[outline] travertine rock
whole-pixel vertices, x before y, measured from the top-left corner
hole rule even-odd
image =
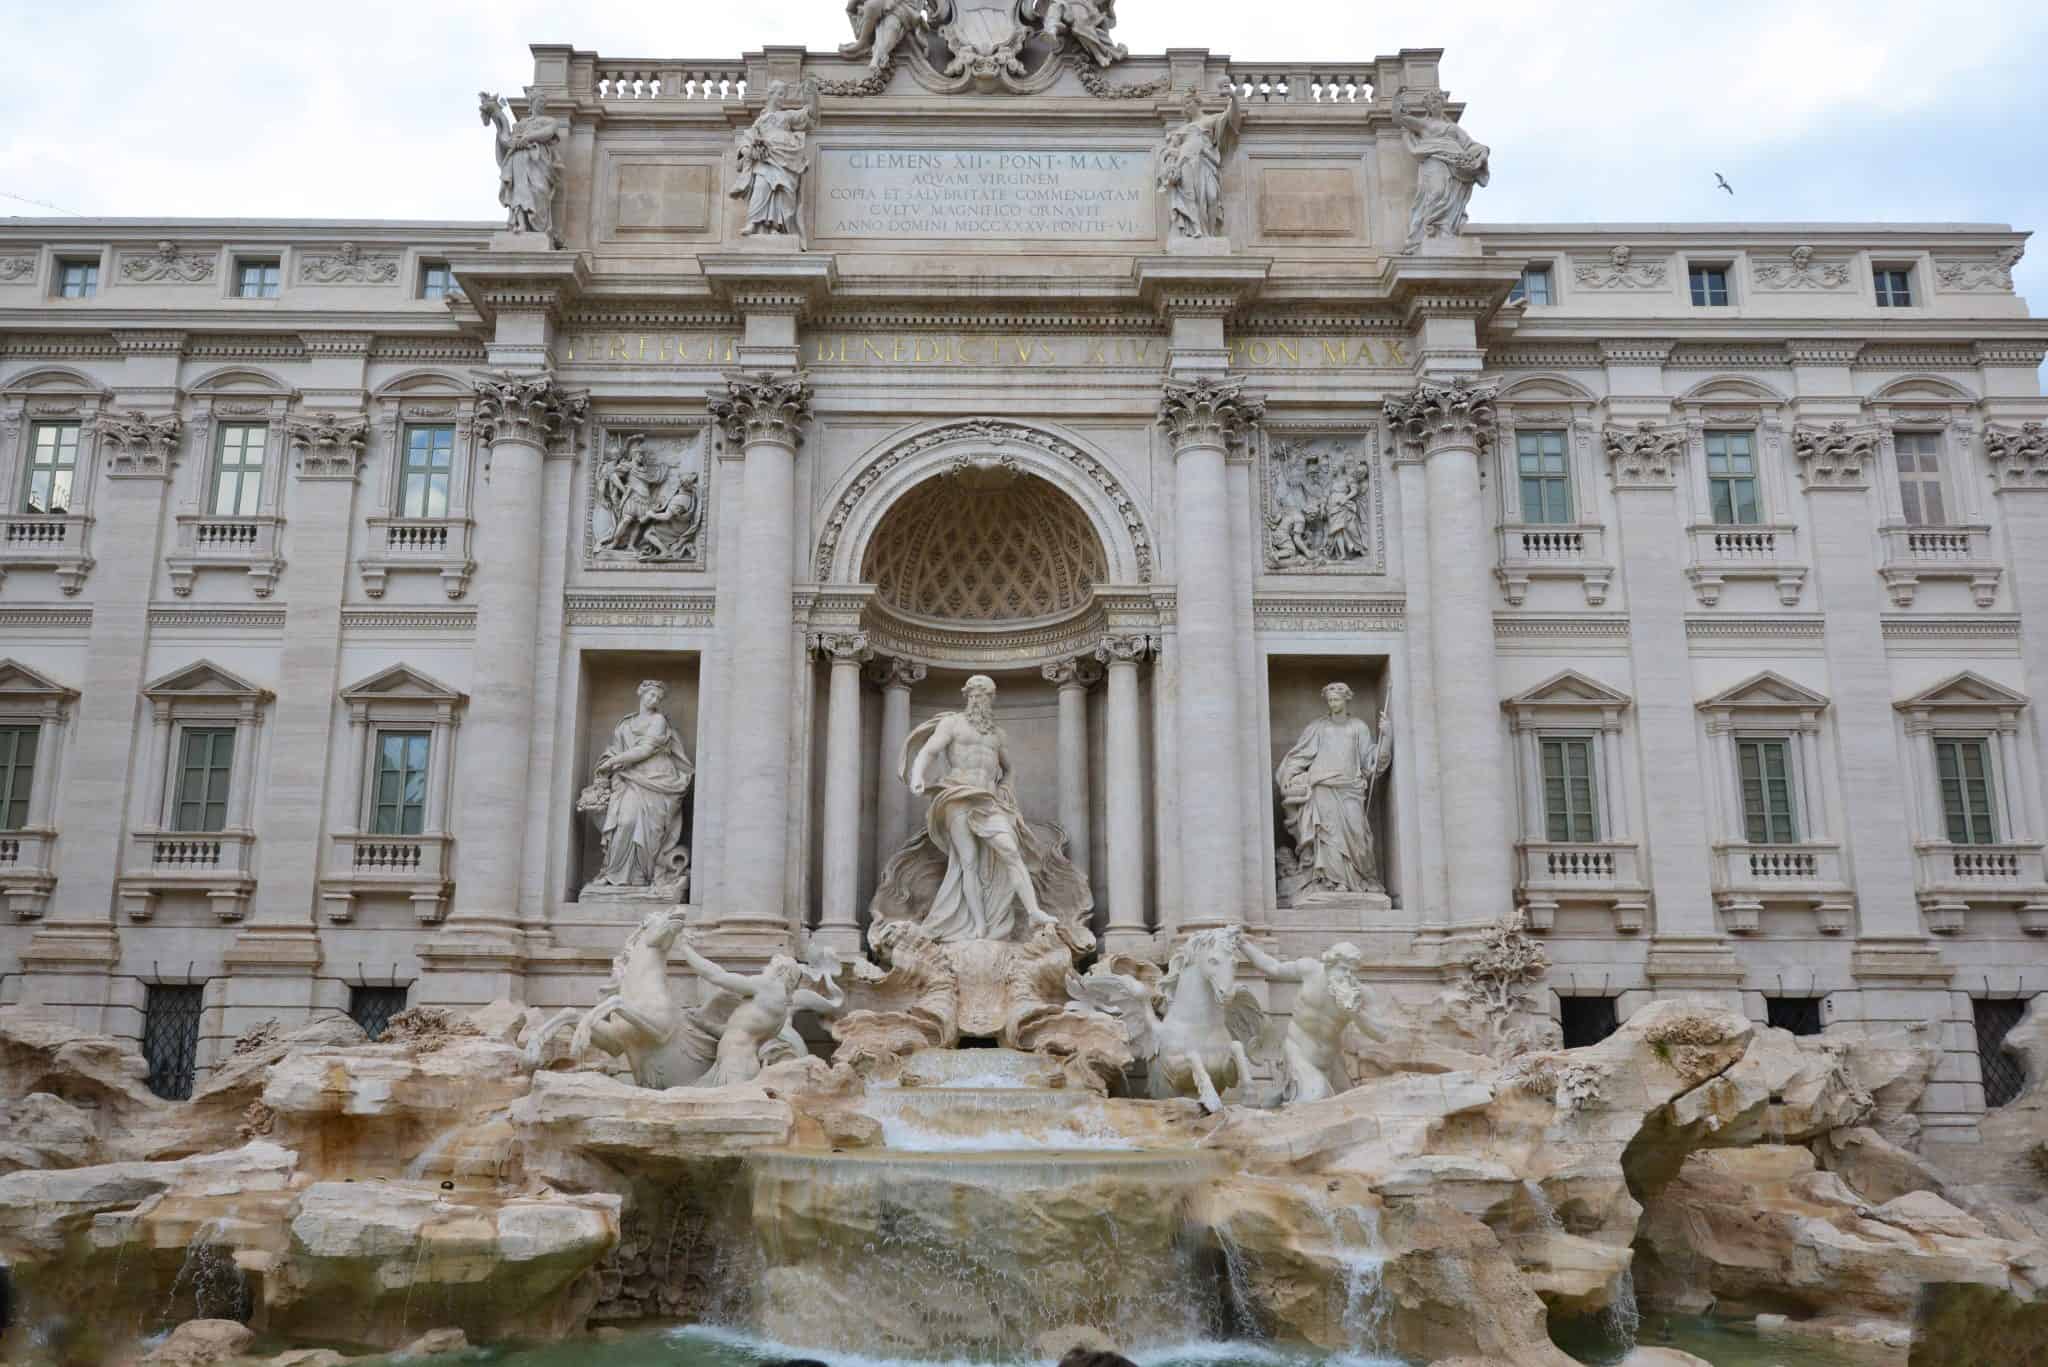
[[[239,1357],[254,1340],[255,1335],[247,1326],[231,1320],[211,1319],[194,1319],[178,1325],[165,1341],[142,1359],[142,1367],[207,1367]]]
[[[1870,1127],[1856,1126],[1830,1132],[1815,1142],[1814,1150],[1823,1168],[1834,1173],[1865,1200],[1878,1204],[1913,1191],[1942,1191],[1942,1179],[1928,1163],[1890,1141]]]
[[[531,1092],[512,1106],[510,1116],[529,1170],[548,1177],[564,1170],[565,1157],[580,1155],[621,1164],[638,1171],[654,1171],[683,1162],[789,1143],[796,1116],[790,1103],[767,1094],[772,1070],[754,1083],[725,1088],[681,1088],[654,1090],[592,1072],[535,1074]]]
[[[438,1037],[434,1048],[382,1043],[351,1048],[318,1048],[296,1051],[271,1067],[260,1098],[273,1114],[271,1138],[299,1150],[309,1170],[320,1175],[364,1178],[405,1176],[413,1162],[458,1128],[488,1123],[529,1090],[533,1080],[520,1049],[474,1036]]]
[[[92,1114],[45,1092],[36,1092],[15,1100],[0,1101],[0,1174],[23,1169],[56,1169],[82,1166],[96,1161],[100,1146]]]
[[[468,1341],[462,1330],[455,1328],[441,1328],[423,1334],[406,1345],[400,1352],[400,1356],[414,1358],[466,1351],[469,1346]]]
[[[1670,1117],[1700,1146],[1726,1147],[1757,1143],[1801,1143],[1834,1129],[1861,1123],[1875,1110],[1872,1098],[1853,1084],[1845,1062],[1849,1042],[1821,1037],[1796,1037],[1784,1029],[1760,1029],[1742,1057],[1721,1074],[1673,1102]]]

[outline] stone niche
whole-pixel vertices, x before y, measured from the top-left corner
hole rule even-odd
[[[1332,682],[1342,682],[1351,687],[1350,714],[1367,721],[1378,735],[1380,710],[1387,696],[1389,660],[1379,655],[1273,655],[1267,659],[1269,730],[1266,766],[1256,780],[1263,785],[1272,815],[1274,869],[1282,906],[1296,908],[1295,920],[1311,919],[1344,930],[1376,929],[1376,916],[1389,908],[1400,878],[1392,817],[1393,800],[1405,759],[1397,747],[1391,768],[1375,783],[1367,814],[1385,892],[1348,895],[1320,892],[1290,895],[1288,877],[1295,847],[1275,779],[1276,769],[1311,722],[1327,714],[1322,689]]]
[[[696,652],[594,651],[582,654],[582,705],[572,761],[574,789],[579,795],[592,780],[594,768],[606,750],[619,723],[638,710],[638,686],[644,680],[660,680],[669,690],[661,706],[694,766],[700,757],[697,725],[700,700],[701,656]],[[575,825],[566,891],[567,898],[592,906],[617,902],[619,920],[637,921],[648,905],[623,894],[627,891],[586,887],[603,867],[601,813],[573,811]],[[683,801],[683,843],[688,849],[692,838],[697,785],[694,779]]]

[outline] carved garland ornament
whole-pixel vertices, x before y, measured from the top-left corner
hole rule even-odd
[[[2013,269],[2022,258],[2023,248],[2010,247],[1991,260],[1951,259],[1935,259],[1935,274],[1939,289],[1948,292],[1964,292],[1985,289],[1994,291],[2013,292]]]
[[[35,257],[26,255],[0,257],[0,281],[12,281],[24,278],[32,274],[35,264]]]
[[[1205,377],[1194,379],[1170,377],[1164,381],[1159,422],[1170,431],[1176,449],[1199,445],[1221,445],[1226,447],[1242,438],[1264,416],[1264,401],[1245,395],[1243,379]]]
[[[302,281],[323,284],[360,283],[388,283],[397,280],[399,259],[392,255],[364,255],[355,242],[343,242],[330,254],[306,257],[301,261],[299,277]]]
[[[1632,258],[1632,249],[1626,246],[1616,246],[1610,250],[1610,264],[1607,268],[1591,263],[1575,263],[1574,277],[1578,284],[1590,289],[1623,290],[1648,290],[1661,288],[1665,285],[1667,262],[1661,258],[1634,264]]]
[[[543,448],[558,440],[583,421],[588,411],[588,391],[563,389],[551,373],[521,374],[505,371],[477,372],[474,383],[477,400],[473,416],[479,438],[488,446],[503,440],[526,442]]]
[[[1675,482],[1677,466],[1683,452],[1685,436],[1682,428],[1662,427],[1644,420],[1633,427],[1607,427],[1604,432],[1604,443],[1617,487],[1652,487],[1667,486]]]
[[[1999,473],[2002,488],[2048,489],[2048,424],[2027,421],[2018,427],[1991,426],[1986,428],[1984,438],[1986,454]]]
[[[1876,460],[1879,436],[1873,429],[1851,429],[1843,422],[1834,422],[1825,427],[1796,427],[1792,438],[1794,454],[1800,463],[1808,488],[1863,488],[1867,482],[1866,467]]]
[[[829,581],[838,546],[853,512],[889,471],[925,451],[968,438],[1000,445],[1011,443],[1032,447],[1071,467],[1109,499],[1122,521],[1132,545],[1139,582],[1150,582],[1155,568],[1152,540],[1133,502],[1109,468],[1073,444],[1051,434],[1016,423],[984,418],[951,423],[921,434],[886,451],[867,466],[834,505],[825,522],[814,556],[814,575],[819,582]]]
[[[1794,248],[1786,260],[1759,262],[1754,269],[1754,277],[1760,289],[1782,291],[1807,289],[1832,290],[1846,287],[1850,280],[1847,262],[1815,260],[1813,247],[1802,245]]]
[[[145,283],[162,282],[196,283],[211,279],[217,266],[213,257],[183,253],[175,242],[163,239],[157,243],[154,252],[144,255],[127,256],[122,260],[121,273],[124,279]]]
[[[1449,384],[1425,381],[1408,394],[1386,398],[1382,410],[1397,436],[1413,450],[1425,455],[1450,447],[1488,448],[1496,427],[1495,409],[1498,387],[1491,383],[1476,383],[1461,376]]]
[[[722,395],[714,394],[708,409],[734,443],[744,446],[758,442],[781,444],[793,449],[800,444],[802,424],[811,416],[812,384],[806,371],[783,374],[764,372],[730,372],[726,377],[726,389]]]

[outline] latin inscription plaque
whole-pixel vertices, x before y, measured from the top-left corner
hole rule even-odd
[[[813,171],[816,199],[813,235],[820,238],[995,239],[1142,241],[1156,239],[1156,193],[1151,185],[1148,153],[1140,150],[821,148]]]

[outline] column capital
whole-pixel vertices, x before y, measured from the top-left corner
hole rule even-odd
[[[1800,464],[1804,486],[1809,492],[1821,489],[1863,490],[1868,488],[1870,467],[1876,463],[1880,433],[1876,427],[1852,427],[1838,420],[1824,426],[1796,426],[1792,434],[1793,451]]]
[[[1492,442],[1498,386],[1490,382],[1474,382],[1462,375],[1448,383],[1425,380],[1409,393],[1385,399],[1382,410],[1398,437],[1412,452],[1427,456],[1447,449],[1483,450]]]
[[[1103,671],[1093,656],[1080,655],[1046,664],[1041,667],[1042,677],[1063,689],[1069,687],[1088,688],[1100,679]]]
[[[1124,665],[1135,666],[1156,648],[1156,641],[1146,633],[1106,635],[1093,651],[1094,659],[1107,666]]]
[[[837,664],[844,663],[864,665],[874,657],[866,632],[851,631],[847,632],[822,632],[812,634],[809,640],[810,649]]]
[[[810,418],[813,392],[807,371],[786,372],[727,372],[723,390],[714,390],[709,405],[710,412],[723,426],[729,440],[742,445],[761,443],[781,444],[793,450],[801,443],[801,427]]]
[[[565,390],[552,372],[517,373],[504,370],[474,372],[473,384],[477,398],[474,420],[476,433],[488,446],[503,441],[520,442],[545,449],[584,421],[588,411],[588,390]]]
[[[868,681],[883,689],[898,688],[906,690],[924,681],[928,674],[928,668],[924,664],[899,657],[884,656],[873,659],[866,670]]]
[[[153,414],[130,412],[102,411],[96,420],[95,429],[106,445],[109,475],[113,477],[141,477],[168,478],[175,460],[178,445],[183,429],[183,422],[175,413]]]
[[[1244,380],[1233,377],[1209,377],[1187,378],[1170,376],[1164,381],[1158,421],[1171,432],[1176,449],[1198,446],[1228,447],[1231,441],[1240,438],[1264,416],[1264,401],[1244,393]]]
[[[1985,428],[1983,438],[1985,452],[1997,475],[2000,491],[2023,490],[2048,490],[2048,423],[2029,421],[2016,426],[1990,425]]]
[[[1603,441],[1617,488],[1668,488],[1674,486],[1687,435],[1685,428],[1642,421],[1631,427],[1609,426],[1603,430]]]

